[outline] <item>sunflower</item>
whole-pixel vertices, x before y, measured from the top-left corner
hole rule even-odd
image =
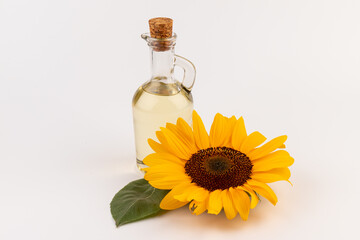
[[[283,150],[274,151],[279,148],[284,148],[287,136],[280,136],[264,144],[266,138],[260,133],[256,131],[248,135],[246,131],[244,121],[242,117],[238,119],[234,116],[228,118],[218,113],[215,117],[211,127],[210,134],[208,134],[202,121],[198,114],[194,111],[192,117],[193,129],[180,117],[175,124],[167,123],[165,128],[161,128],[156,133],[159,143],[151,139],[147,140],[155,153],[149,155],[143,160],[146,165],[144,178],[155,188],[172,190],[163,198],[160,204],[160,208],[167,210],[177,209],[189,203],[189,208],[192,213],[198,215],[206,211],[210,214],[219,214],[223,208],[227,219],[233,219],[238,213],[243,220],[247,220],[250,210],[256,206],[259,200],[257,193],[266,198],[273,204],[277,204],[277,197],[267,183],[283,180],[288,181],[290,174],[288,167],[292,165],[294,161],[287,151]]]

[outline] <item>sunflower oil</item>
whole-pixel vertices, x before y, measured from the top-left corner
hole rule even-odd
[[[137,164],[138,168],[141,169],[145,166],[142,161],[147,155],[153,153],[153,151],[150,147],[147,141],[149,137],[157,141],[156,132],[160,130],[160,127],[165,127],[167,123],[175,123],[180,116],[191,125],[191,120],[193,108],[193,102],[191,93],[184,89],[179,82],[177,82],[170,84],[154,81],[150,81],[150,82],[140,87],[136,92],[133,99],[133,115]]]

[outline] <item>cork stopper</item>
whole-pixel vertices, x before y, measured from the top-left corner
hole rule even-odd
[[[152,38],[158,38],[156,39],[163,38],[168,38],[172,36],[173,19],[163,17],[159,17],[157,18],[153,18],[149,20],[150,34]]]

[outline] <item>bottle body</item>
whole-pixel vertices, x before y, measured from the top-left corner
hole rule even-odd
[[[181,117],[190,124],[192,119],[193,103],[191,92],[195,79],[196,72],[195,67],[190,61],[174,53],[174,48],[176,40],[175,32],[170,38],[154,38],[147,34],[142,34],[142,37],[148,44],[150,51],[151,77],[149,81],[144,84],[136,91],[132,101],[136,152],[136,159],[137,167],[141,170],[146,166],[142,163],[145,157],[153,152],[148,143],[149,138],[157,141],[156,133],[161,127],[165,127],[167,123],[176,123],[177,119]],[[178,67],[184,70],[183,78],[181,83],[174,78],[174,67]]]
[[[149,154],[153,153],[153,152],[148,143],[148,139],[151,138],[157,140],[156,135],[156,131],[160,131],[160,127],[165,127],[167,123],[175,123],[180,116],[191,125],[191,119],[193,108],[193,101],[191,93],[186,90],[177,80],[170,84],[155,81],[151,81],[146,83],[139,88],[134,95],[132,104],[134,125],[137,165],[140,170],[145,166],[142,161]]]

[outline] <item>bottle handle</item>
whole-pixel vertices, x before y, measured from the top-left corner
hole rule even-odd
[[[183,69],[184,73],[182,83],[181,83],[184,88],[190,92],[192,89],[195,82],[196,73],[196,69],[193,63],[187,59],[178,55],[175,55],[174,59],[175,57],[174,65],[179,67]]]

